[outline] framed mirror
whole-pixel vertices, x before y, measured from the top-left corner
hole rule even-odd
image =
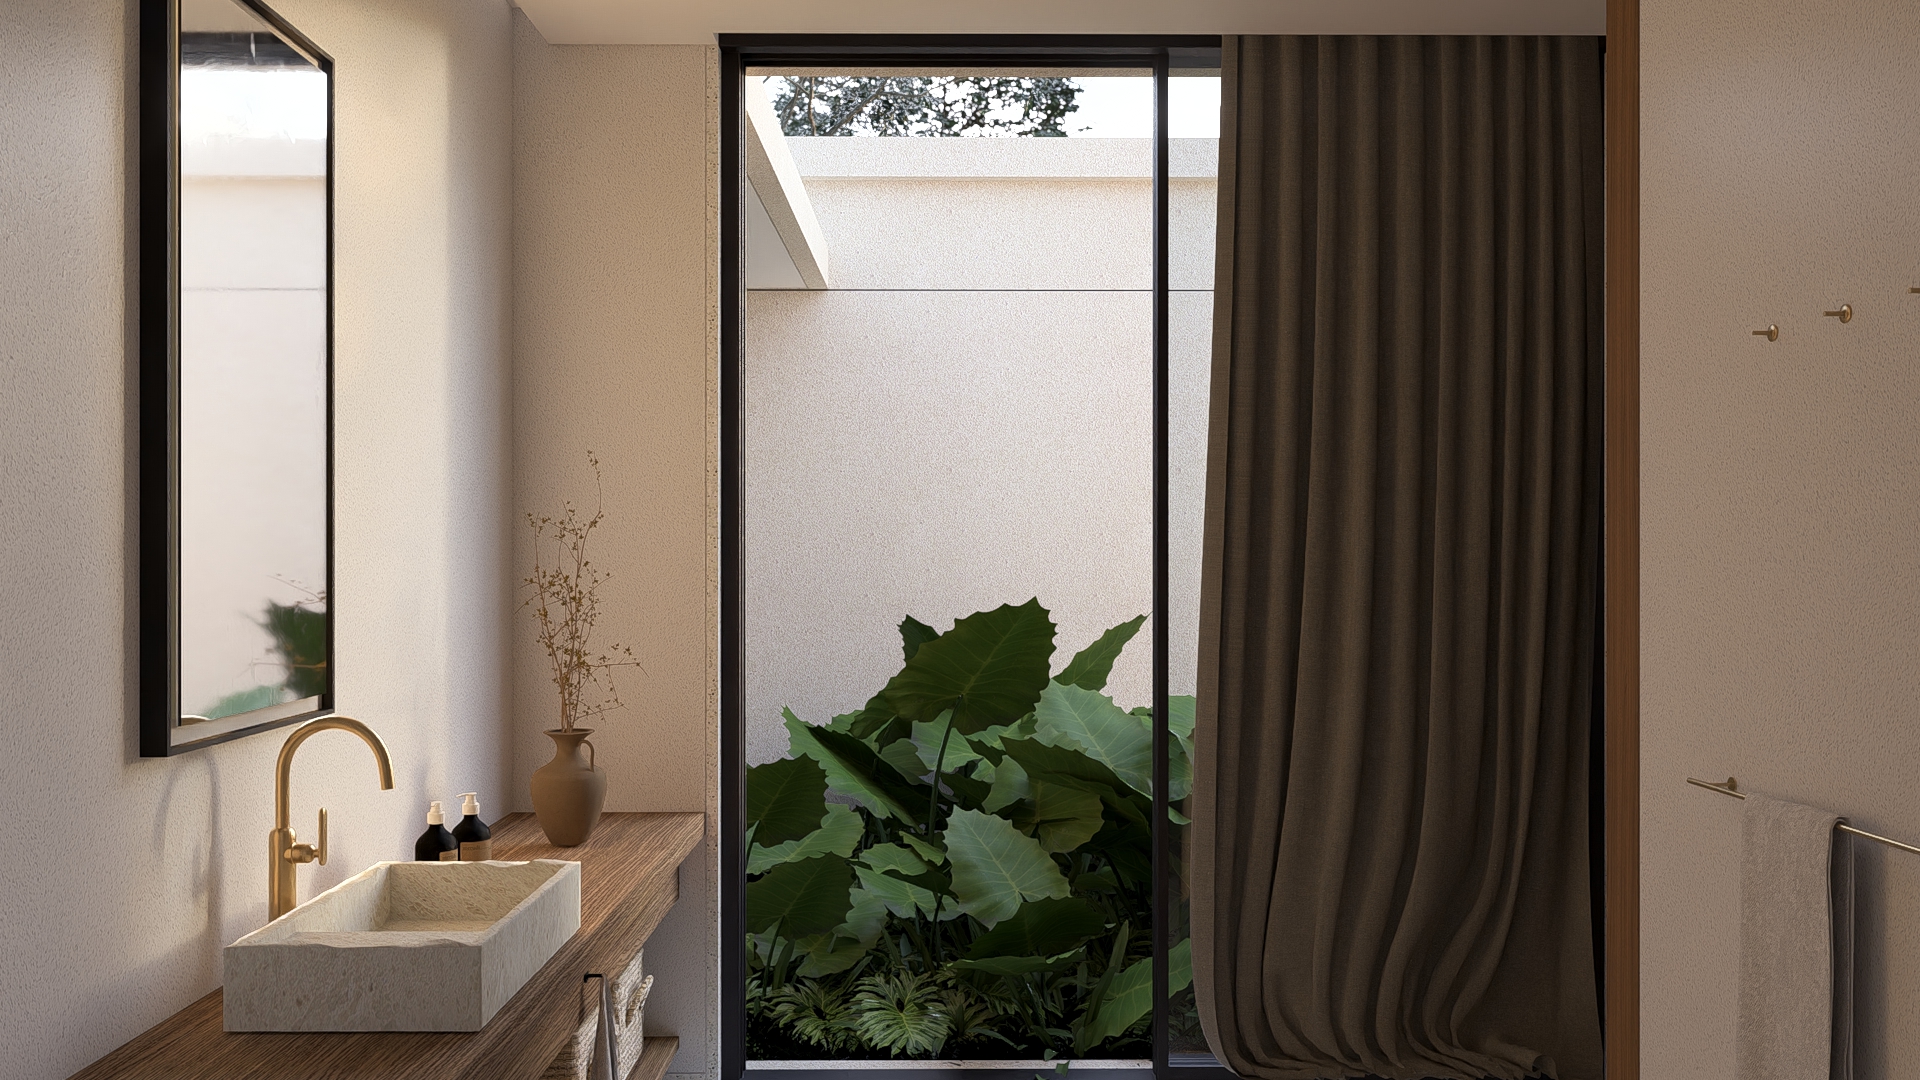
[[[143,756],[166,756],[309,718],[333,707],[331,183],[332,62],[324,53],[270,9],[251,0],[143,0],[141,20],[140,215],[140,748]]]

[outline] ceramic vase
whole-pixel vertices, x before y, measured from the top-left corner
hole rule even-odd
[[[537,820],[550,842],[556,846],[569,847],[583,843],[595,828],[605,802],[607,775],[594,764],[593,747],[588,739],[593,729],[577,728],[571,731],[549,730],[543,732],[556,743],[553,759],[533,772],[531,787],[532,803]]]

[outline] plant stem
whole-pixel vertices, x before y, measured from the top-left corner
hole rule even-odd
[[[791,955],[790,945],[782,936],[785,922],[784,918],[776,923],[773,940],[770,946],[769,966],[772,979],[771,989],[778,990],[784,985],[786,964]]]
[[[953,730],[953,723],[951,711],[949,711],[947,725],[936,758],[932,779],[932,789],[927,827],[927,837],[931,842],[936,828],[941,776],[945,752]]]
[[[951,710],[948,710],[948,720],[936,758],[932,779],[932,790],[927,830],[927,838],[931,843],[934,839],[944,755],[952,733],[954,721]],[[939,923],[940,911],[944,895],[936,891],[932,918],[931,935],[934,942],[934,958],[936,966],[944,963],[943,939]]]

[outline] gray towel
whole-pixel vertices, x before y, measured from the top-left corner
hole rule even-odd
[[[599,1016],[593,1051],[587,1074],[589,1080],[622,1080],[616,1073],[616,1068],[619,1057],[611,996],[610,981],[604,975],[589,973],[584,978],[599,980]]]
[[[1738,1075],[1744,1080],[1852,1080],[1852,1016],[1853,891],[1851,838],[1833,827],[1842,820],[1834,813],[1749,793],[1744,805],[1742,851],[1741,952],[1737,1046]]]

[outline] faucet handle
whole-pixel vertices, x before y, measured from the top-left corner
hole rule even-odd
[[[288,861],[297,864],[316,862],[324,866],[327,861],[327,811],[322,807],[319,811],[318,836],[318,846],[302,843],[290,843],[281,855]]]

